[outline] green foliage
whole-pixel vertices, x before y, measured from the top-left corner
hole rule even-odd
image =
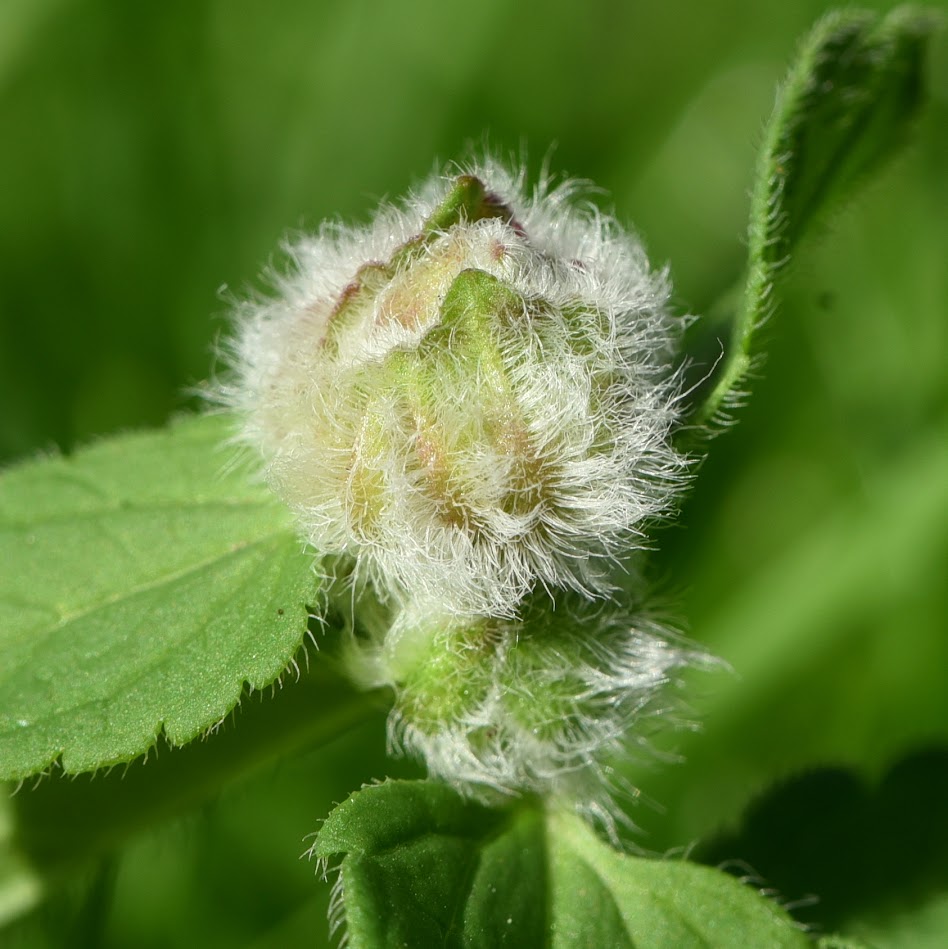
[[[0,479],[0,559],[4,564],[0,601],[0,778],[18,779],[43,770],[61,757],[63,771],[76,773],[126,761],[148,750],[162,733],[175,746],[191,740],[231,712],[246,687],[260,690],[280,675],[302,643],[316,582],[284,512],[223,446],[227,421],[210,416],[181,422],[163,433],[125,436],[90,447],[71,457],[32,461],[6,471]]]
[[[937,901],[948,885],[948,868],[943,857],[948,845],[948,813],[943,806],[948,789],[948,750],[932,748],[898,761],[878,782],[872,783],[843,768],[818,768],[778,783],[746,810],[738,832],[721,834],[700,844],[693,857],[711,865],[724,863],[738,854],[777,890],[786,894],[819,893],[820,903],[796,909],[796,919],[831,929],[845,925],[847,919],[863,914],[872,917],[898,914],[921,902]],[[900,868],[895,877],[891,868]]]
[[[690,947],[754,945],[790,948],[809,945],[809,939],[778,907],[723,873],[677,860],[654,860],[621,855],[600,841],[580,818],[532,803],[493,809],[465,800],[444,786],[429,782],[389,782],[356,793],[331,814],[318,834],[313,854],[325,860],[342,857],[339,869],[346,925],[352,949],[405,946],[483,947],[506,946],[570,949],[577,947]]]
[[[906,127],[915,117],[923,97],[923,55],[934,24],[931,15],[900,6],[881,21],[863,11],[834,12],[821,21],[806,40],[782,88],[764,135],[751,201],[746,282],[722,361],[702,380],[699,389],[709,388],[690,421],[704,425],[720,415],[736,399],[758,349],[755,344],[756,330],[775,308],[775,277],[786,264],[802,236],[852,192],[853,187],[903,144]],[[710,320],[699,328],[705,338],[715,327]]]
[[[277,13],[217,3],[127,6],[104,0],[13,0],[0,11],[0,116],[10,144],[0,156],[0,455],[28,454],[51,440],[70,446],[108,428],[160,422],[205,363],[219,283],[244,284],[288,225],[362,211],[368,194],[393,193],[485,128],[500,149],[527,144],[534,160],[557,138],[553,164],[602,183],[649,241],[652,259],[670,261],[678,299],[713,319],[696,323],[697,377],[725,356],[694,395],[700,418],[713,418],[753,367],[779,275],[781,320],[769,335],[767,370],[736,430],[715,446],[682,517],[689,529],[662,535],[655,569],[684,589],[691,634],[740,673],[697,704],[705,731],[676,739],[685,765],[628,773],[664,810],[637,807],[638,843],[660,851],[704,839],[697,860],[748,860],[785,901],[820,896],[802,919],[846,933],[821,945],[942,946],[946,918],[944,839],[948,549],[945,220],[948,114],[944,33],[935,45],[930,106],[918,125],[915,149],[845,218],[838,202],[902,140],[920,99],[927,18],[914,12],[832,15],[806,41],[763,139],[746,248],[739,244],[756,129],[793,40],[825,4],[595,4],[581,20],[566,0],[535,9],[488,1],[460,28],[453,12],[419,0],[385,9],[286,0]],[[0,772],[15,778],[45,768],[58,757],[70,772],[135,757],[164,734],[181,743],[227,715],[245,686],[271,682],[294,656],[317,585],[282,512],[215,448],[222,422],[203,419],[154,436],[127,436],[62,459],[27,463],[0,475]],[[380,719],[311,756],[306,754],[372,711],[321,662],[270,700],[243,702],[233,727],[103,777],[50,780],[0,803],[0,918],[10,919],[45,897],[48,907],[0,934],[13,946],[324,945],[325,893],[295,856],[301,839],[349,789],[400,767],[383,757]],[[374,934],[369,909],[392,899],[406,926],[476,924],[500,946],[514,912],[539,939],[549,918],[530,887],[544,886],[558,912],[599,928],[594,945],[621,938],[626,897],[644,914],[663,872],[691,901],[660,916],[675,925],[697,906],[723,925],[784,926],[772,905],[717,873],[687,864],[619,856],[572,820],[528,804],[497,810],[459,801],[444,788],[390,784],[359,793],[326,821],[316,847],[342,856],[353,939]],[[890,764],[921,744],[936,746],[907,778]],[[846,767],[771,789],[775,780],[827,761]],[[820,222],[837,232],[822,248],[796,246]],[[389,863],[361,852],[387,835],[395,845]],[[96,543],[76,539],[78,515],[100,524]],[[395,822],[369,806],[398,792]],[[479,860],[504,884],[496,894],[472,866]],[[748,945],[747,930],[710,944]],[[802,266],[783,274],[790,251]]]

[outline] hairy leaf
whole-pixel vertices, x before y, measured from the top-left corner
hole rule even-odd
[[[742,296],[723,301],[720,310],[699,331],[707,337],[692,348],[705,351],[695,357],[695,370],[706,373],[714,358],[720,357],[711,372],[697,386],[694,413],[690,421],[699,425],[712,421],[733,401],[755,355],[755,332],[774,307],[774,279],[804,233],[848,196],[854,187],[897,149],[923,98],[922,68],[926,43],[934,25],[931,17],[908,7],[899,7],[880,21],[874,14],[850,10],[834,12],[818,23],[804,43],[780,92],[766,130],[753,187],[748,236],[748,265]],[[722,317],[731,323],[730,338],[722,352],[719,336]]]
[[[341,905],[352,949],[378,949],[401,946],[488,947],[510,946],[567,949],[583,946],[647,949],[755,945],[779,947],[808,946],[809,940],[775,904],[723,872],[680,861],[638,858],[619,853],[605,844],[576,816],[526,803],[500,810],[467,801],[446,786],[430,782],[389,782],[356,793],[329,815],[318,836],[313,853],[326,861],[341,856]]]
[[[0,475],[0,720],[0,778],[17,779],[42,770],[59,758],[66,772],[78,772],[126,761],[150,749],[162,731],[173,745],[185,743],[228,714],[245,688],[260,689],[278,677],[302,642],[315,589],[314,575],[283,510],[221,444],[228,430],[225,418],[209,416],[184,420],[160,433],[127,435],[104,441],[67,458],[52,458],[25,463]]]

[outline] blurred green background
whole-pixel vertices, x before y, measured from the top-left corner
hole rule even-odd
[[[483,2],[248,0],[2,0],[0,15],[0,463],[128,427],[152,426],[194,403],[186,393],[208,375],[215,338],[226,332],[230,299],[253,291],[284,237],[330,216],[363,219],[381,196],[397,196],[436,165],[486,142],[497,152],[592,180],[609,192],[619,218],[640,230],[655,265],[670,265],[679,308],[700,314],[741,277],[749,187],[762,125],[799,38],[829,5],[822,2]],[[721,837],[706,859],[744,858],[789,901],[820,890],[825,898],[808,916],[889,945],[948,946],[948,860],[938,858],[909,892],[895,884],[920,863],[919,839],[948,844],[944,815],[948,737],[948,44],[944,30],[935,38],[929,70],[932,99],[908,150],[802,254],[783,285],[782,308],[766,329],[768,356],[735,429],[716,441],[677,526],[663,533],[654,571],[694,637],[736,670],[701,683],[695,711],[705,730],[674,740],[686,764],[635,772],[634,781],[660,805],[635,808],[642,846],[659,851]],[[97,945],[319,945],[327,893],[296,858],[332,800],[385,771],[378,721],[339,746],[241,783],[195,816],[139,840],[107,873],[115,897],[97,923]],[[866,818],[845,832],[799,773],[826,766],[846,784],[832,813]],[[753,846],[741,832],[741,812],[776,782],[784,782],[782,803]],[[906,760],[920,763],[897,814],[847,805],[872,800]],[[838,877],[857,881],[841,896],[815,871],[831,852],[840,863]],[[908,827],[875,847],[879,813]],[[855,872],[871,858],[880,861],[879,877],[867,882]]]

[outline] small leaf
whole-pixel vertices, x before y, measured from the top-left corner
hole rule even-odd
[[[330,814],[317,837],[314,854],[326,860],[342,855],[340,870],[345,921],[352,949],[410,946],[477,947],[545,947],[571,949],[582,946],[639,949],[675,949],[764,945],[775,948],[809,946],[809,940],[779,907],[725,873],[681,861],[638,858],[619,853],[600,841],[583,821],[573,815],[526,803],[500,810],[466,800],[447,787],[431,782],[389,782],[357,792]]]
[[[207,416],[185,420],[160,433],[126,435],[99,443],[68,458],[54,458],[26,463],[0,474],[0,727],[0,778],[18,779],[44,769],[60,757],[64,771],[79,772],[129,760],[153,746],[161,730],[172,744],[186,743],[226,715],[236,704],[246,683],[255,690],[272,682],[288,664],[305,635],[309,604],[316,593],[312,569],[289,523],[289,514],[220,447],[228,432],[225,418]]]
[[[926,44],[934,25],[931,16],[900,6],[879,22],[873,13],[839,10],[820,21],[806,40],[782,88],[765,133],[753,189],[748,236],[748,266],[742,300],[726,300],[702,330],[706,338],[694,344],[695,370],[706,373],[713,360],[721,356],[714,370],[696,387],[695,410],[689,422],[700,426],[714,420],[729,405],[752,363],[756,329],[774,307],[774,279],[805,232],[849,195],[855,186],[898,149],[923,99],[922,69]],[[734,317],[729,340],[722,355],[719,329],[723,315]]]

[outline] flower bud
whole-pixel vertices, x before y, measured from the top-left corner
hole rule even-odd
[[[578,204],[576,186],[542,187],[530,198],[506,172],[489,162],[466,173],[433,180],[400,207],[384,207],[366,229],[330,225],[291,248],[294,271],[280,280],[278,300],[245,306],[233,346],[235,378],[223,397],[242,414],[242,440],[260,451],[271,486],[296,513],[305,537],[319,554],[348,554],[379,595],[437,600],[452,614],[514,615],[517,603],[535,586],[571,588],[591,597],[608,591],[609,563],[640,544],[645,523],[667,507],[684,469],[668,438],[677,410],[677,378],[672,361],[676,325],[665,309],[668,290],[664,275],[651,273],[640,245],[592,206]]]
[[[499,617],[452,617],[425,611],[421,604],[409,604],[400,613],[384,638],[352,639],[348,664],[367,683],[393,685],[396,697],[389,721],[390,747],[423,758],[431,775],[468,792],[491,788],[506,793],[535,792],[570,799],[575,807],[607,825],[619,813],[612,800],[609,764],[632,740],[646,748],[654,730],[684,724],[675,713],[682,705],[677,691],[686,669],[707,670],[720,665],[708,655],[682,642],[643,610],[628,611],[611,603],[596,603],[575,594],[563,594],[555,604],[543,593],[525,598],[518,620]]]

